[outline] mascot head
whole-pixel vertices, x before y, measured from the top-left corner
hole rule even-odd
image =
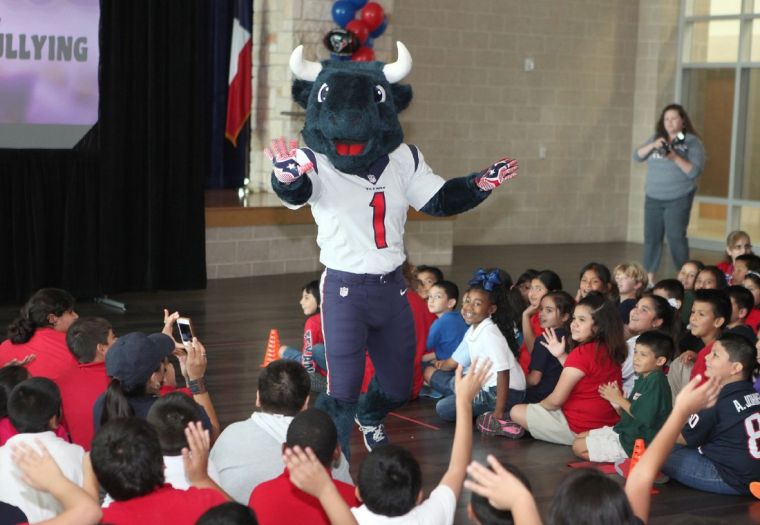
[[[306,145],[313,150],[327,156],[336,168],[346,173],[361,174],[366,172],[373,162],[396,149],[403,141],[403,133],[397,114],[407,107],[412,97],[411,86],[397,84],[411,71],[412,59],[403,43],[398,42],[398,59],[395,63],[324,61],[320,64],[303,60],[303,45],[296,48],[290,57],[290,67],[296,77],[292,87],[292,94],[295,101],[306,110],[306,121],[302,133]]]

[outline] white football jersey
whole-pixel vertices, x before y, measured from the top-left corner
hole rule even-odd
[[[313,162],[314,170],[308,173],[313,189],[309,202],[318,229],[317,242],[320,248],[320,262],[328,268],[359,274],[387,274],[402,264],[405,259],[403,236],[409,205],[419,211],[440,189],[446,181],[432,172],[415,146],[403,144],[391,153],[378,159],[363,176],[348,174],[334,168],[326,156],[306,148],[298,150],[297,159],[299,163]],[[284,203],[289,208],[295,209],[301,206]]]

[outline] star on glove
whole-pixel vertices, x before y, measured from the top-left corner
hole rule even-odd
[[[485,170],[484,169],[475,180],[475,184],[483,191],[490,191],[497,187],[507,180],[514,178],[518,174],[519,164],[517,160],[508,157],[504,157]]]
[[[300,165],[296,159],[297,147],[297,140],[290,140],[289,147],[286,147],[286,142],[284,137],[272,140],[272,148],[265,148],[264,153],[269,158],[273,165],[273,172],[278,181],[284,184],[290,184],[297,180],[305,173],[313,169],[313,164],[310,162]]]

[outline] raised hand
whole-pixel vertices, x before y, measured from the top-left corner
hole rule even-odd
[[[532,501],[532,494],[517,477],[502,466],[494,456],[488,455],[487,461],[491,469],[475,461],[468,466],[467,471],[471,478],[464,483],[465,488],[486,498],[493,507],[502,510],[512,510],[520,501]]]
[[[325,468],[319,461],[313,451],[308,447],[304,451],[299,445],[294,447],[285,449],[283,456],[283,461],[289,472],[290,480],[295,486],[308,494],[313,496],[319,499],[322,491],[332,484]]]
[[[492,364],[491,360],[487,358],[482,360],[476,357],[471,366],[467,375],[463,375],[463,367],[458,365],[455,372],[455,390],[457,394],[457,400],[463,399],[465,403],[470,404],[490,377]]]
[[[265,148],[264,152],[273,164],[273,172],[278,181],[284,184],[290,184],[297,180],[305,173],[313,169],[313,165],[310,161],[301,166],[296,159],[297,145],[297,141],[293,139],[289,141],[289,145],[286,147],[286,142],[284,137],[272,140],[272,148]]]
[[[518,175],[519,164],[517,160],[508,157],[504,157],[486,169],[482,171],[475,181],[475,183],[482,191],[490,191],[497,187],[507,180],[513,178]]]
[[[677,396],[674,403],[674,408],[682,409],[687,414],[692,414],[698,412],[703,409],[711,407],[716,403],[721,386],[717,378],[711,378],[700,386],[703,377],[698,373],[680,392]]]
[[[566,341],[564,335],[559,341],[553,328],[549,328],[544,333],[544,339],[541,343],[553,356],[559,358],[566,352]]]

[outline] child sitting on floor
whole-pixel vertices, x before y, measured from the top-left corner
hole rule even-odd
[[[550,270],[544,270],[537,273],[531,280],[528,294],[529,306],[522,311],[522,341],[518,357],[518,361],[526,375],[529,371],[529,366],[531,359],[531,353],[535,346],[536,339],[542,334],[544,329],[541,325],[539,319],[539,308],[542,299],[547,293],[562,290],[562,283],[560,277],[554,272]]]
[[[426,343],[427,352],[422,357],[423,377],[428,386],[420,390],[420,395],[439,398],[447,391],[449,383],[453,377],[453,371],[441,370],[432,365],[432,361],[440,361],[449,359],[461,342],[468,327],[460,312],[456,310],[459,294],[458,287],[451,281],[439,281],[432,286],[429,292],[427,303],[429,311],[439,317],[430,328]]]
[[[752,246],[750,236],[746,231],[736,230],[729,233],[726,239],[725,259],[716,265],[723,273],[725,277],[726,283],[733,284],[740,284],[741,281],[732,281],[732,276],[737,257],[746,254],[752,254]]]
[[[754,346],[757,341],[757,337],[756,333],[751,327],[747,325],[747,318],[754,306],[754,299],[752,293],[744,287],[739,285],[730,285],[725,291],[730,300],[732,309],[730,319],[726,326],[726,332],[736,333],[744,337]]]
[[[758,366],[755,349],[740,335],[724,333],[712,346],[706,365],[706,375],[720,384],[720,392],[715,406],[701,411],[691,416],[682,430],[677,442],[680,446],[672,451],[663,468],[664,473],[683,484],[702,491],[733,495],[750,493],[749,486],[751,482],[760,479],[760,453],[757,446],[757,439],[760,426],[760,395],[753,388],[750,379]]]
[[[671,411],[671,392],[663,368],[674,353],[674,343],[671,337],[659,331],[650,331],[640,334],[636,342],[633,363],[634,371],[638,377],[628,397],[624,397],[616,382],[599,386],[599,394],[614,406],[622,418],[614,427],[607,426],[578,434],[572,446],[574,453],[580,458],[596,462],[614,462],[631,457],[636,439],[643,438],[647,446],[664,423]]]
[[[756,334],[760,325],[760,273],[752,271],[749,271],[741,284],[752,293],[754,302],[753,307],[747,317],[746,324],[749,325]]]
[[[456,425],[448,468],[439,483],[426,500],[422,501],[422,473],[418,462],[409,451],[399,446],[389,445],[374,449],[360,464],[357,480],[357,495],[364,504],[350,511],[359,525],[385,523],[409,524],[426,523],[440,525],[453,525],[458,500],[471,456],[472,442],[472,432],[471,428],[473,400],[481,391],[491,372],[490,362],[476,359],[472,364],[470,373],[463,377],[462,366],[458,367],[455,375],[456,403]],[[295,447],[285,451],[285,461],[290,474],[290,478],[297,487],[318,498],[333,523],[352,523],[350,514],[346,516],[348,509],[328,479],[325,469],[320,467],[312,451]]]
[[[684,291],[683,305],[682,306],[684,314],[682,319],[685,325],[687,324],[689,315],[693,301],[694,288],[697,275],[705,266],[700,260],[689,260],[682,266],[678,273],[677,280],[682,284]]]
[[[699,373],[705,378],[706,357],[710,352],[713,343],[721,334],[731,315],[731,303],[725,292],[718,290],[703,289],[695,291],[695,298],[690,319],[690,333],[701,340],[702,349],[686,350],[671,365],[667,375],[674,397],[689,380]]]
[[[571,445],[579,433],[617,423],[619,417],[610,404],[599,395],[599,386],[610,382],[621,383],[621,365],[627,357],[627,348],[623,335],[623,326],[615,306],[598,292],[591,292],[576,305],[570,327],[573,347],[569,354],[564,338],[558,339],[550,329],[544,345],[565,365],[554,391],[540,403],[515,405],[510,412],[511,419],[531,433],[534,438],[558,444]]]
[[[754,254],[750,253],[748,254],[741,255],[735,258],[730,284],[741,284],[749,271],[760,272],[760,257]]]
[[[415,290],[422,299],[427,299],[431,287],[437,282],[445,280],[443,273],[438,267],[423,265],[419,265],[413,270],[414,278],[418,281]]]
[[[608,267],[603,264],[595,262],[590,262],[583,267],[580,272],[579,285],[575,300],[579,301],[592,291],[598,292],[606,296],[617,294],[616,288],[612,280],[612,276]]]
[[[625,490],[614,480],[595,469],[574,469],[558,486],[549,511],[549,522],[556,525],[588,523],[601,524],[640,525],[648,522],[653,483],[662,465],[676,440],[679,430],[691,415],[704,408],[715,406],[719,388],[717,381],[711,380],[699,387],[694,379],[679,395],[669,417],[626,480]],[[536,525],[541,523],[541,518],[530,490],[513,474],[504,468],[494,457],[489,455],[487,459],[491,470],[474,461],[467,469],[471,478],[464,483],[466,488],[488,499],[489,503],[499,510],[511,510],[515,523]]]
[[[545,346],[546,337],[542,334],[536,339],[531,356],[528,374],[526,380],[527,385],[525,403],[535,403],[539,402],[549,395],[555,388],[563,369],[562,365],[556,357],[552,355]],[[540,324],[543,331],[553,330],[556,337],[565,338],[570,332],[570,323],[575,303],[572,297],[564,291],[555,291],[545,294],[540,302],[539,315]]]
[[[643,291],[645,291],[649,283],[647,272],[641,264],[635,263],[624,263],[616,266],[613,273],[620,297],[618,307],[619,312],[624,325],[628,325],[630,312],[635,306]]]
[[[301,351],[285,345],[281,346],[279,353],[281,358],[300,362],[309,373],[312,380],[312,386],[314,391],[324,391],[326,387],[326,365],[324,339],[322,329],[320,306],[320,294],[319,281],[313,280],[306,284],[301,291],[300,305],[307,318],[304,328],[303,337],[303,346]]]
[[[515,354],[517,350],[514,337],[514,324],[510,318],[499,317],[500,309],[506,308],[508,288],[503,285],[507,278],[500,270],[494,269],[489,271],[479,270],[470,282],[470,287],[463,302],[462,314],[469,328],[459,346],[450,359],[436,362],[440,369],[451,370],[460,365],[467,367],[478,357],[491,359],[494,373],[473,402],[473,412],[476,417],[488,412],[493,420],[493,425],[488,425],[488,433],[500,435],[504,432],[509,432],[510,426],[504,416],[508,413],[511,406],[522,401],[525,395],[525,377]],[[441,418],[447,421],[454,421],[456,417],[456,393],[452,388],[448,395],[436,403],[436,411]]]
[[[318,499],[304,493],[294,486],[290,479],[290,473],[286,470],[277,477],[260,484],[251,492],[248,504],[255,512],[259,525],[273,525],[285,523],[320,524],[328,525],[331,521],[323,510]],[[329,415],[318,409],[312,408],[301,412],[292,419],[287,431],[286,441],[283,445],[283,450],[297,446],[303,449],[311,448],[326,472],[341,456],[341,450],[338,444],[336,427]],[[330,477],[326,482],[333,484],[346,504],[352,507],[359,506],[353,486]]]

